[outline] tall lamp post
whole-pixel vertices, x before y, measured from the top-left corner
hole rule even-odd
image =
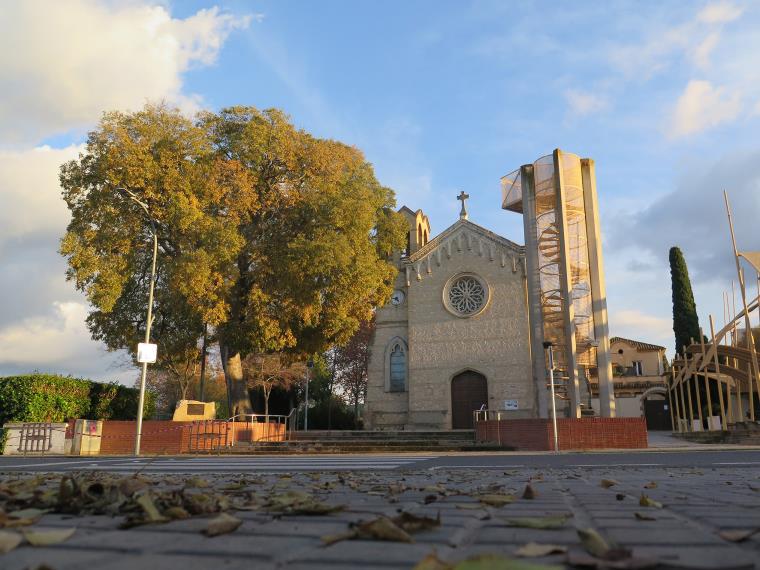
[[[554,452],[559,452],[558,434],[556,410],[555,393],[554,372],[553,343],[549,341],[545,341],[543,344],[544,348],[547,353],[547,356],[550,384],[552,419],[553,425],[554,447]]]
[[[139,397],[134,455],[140,456],[141,438],[147,370],[148,363],[156,361],[155,345],[150,345],[150,334],[153,317],[152,313],[158,246],[157,234],[154,220],[150,214],[147,204],[143,202],[132,192],[126,188],[121,187],[116,189],[126,193],[131,200],[141,207],[150,222],[153,241],[153,250],[149,291],[145,337],[144,343],[138,346],[138,362],[142,362]]]

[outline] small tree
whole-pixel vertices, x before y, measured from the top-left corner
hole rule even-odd
[[[264,414],[268,423],[269,409],[269,399],[272,391],[275,387],[287,390],[294,386],[304,378],[306,367],[304,363],[289,361],[281,352],[271,354],[259,354],[249,355],[244,362],[244,368],[247,378],[248,387],[261,389],[264,397]]]
[[[374,320],[361,324],[357,332],[344,346],[335,348],[334,361],[335,379],[347,396],[354,409],[354,414],[358,417],[359,404],[365,400],[367,385],[367,374],[370,356],[370,348],[375,326]]]
[[[669,253],[672,287],[673,317],[673,328],[675,337],[676,353],[680,354],[683,350],[683,346],[689,345],[692,339],[700,339],[698,317],[687,266],[681,250],[677,247],[672,247]]]

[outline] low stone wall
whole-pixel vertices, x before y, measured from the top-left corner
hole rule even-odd
[[[579,419],[557,418],[558,434],[560,450],[617,449],[635,449],[648,447],[645,418],[583,418]],[[521,451],[539,451],[554,450],[552,420],[532,417],[531,419],[493,420],[477,421],[475,427],[477,443],[491,443]]]

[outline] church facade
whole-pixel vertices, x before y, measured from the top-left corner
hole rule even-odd
[[[364,425],[369,429],[467,429],[473,426],[473,409],[510,410],[510,417],[537,417],[537,396],[532,367],[524,248],[468,220],[465,204],[466,194],[461,194],[462,211],[457,222],[431,240],[429,220],[422,211],[402,207],[400,211],[409,221],[409,237],[406,251],[394,256],[399,271],[391,301],[376,312],[376,330],[371,351]]]

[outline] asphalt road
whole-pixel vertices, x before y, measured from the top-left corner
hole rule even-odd
[[[605,468],[614,467],[659,468],[682,467],[707,468],[760,468],[760,450],[698,450],[692,451],[616,452],[595,453],[525,454],[508,453],[500,454],[376,454],[370,455],[348,454],[339,455],[255,456],[190,456],[146,458],[116,457],[26,457],[10,456],[0,457],[0,473],[21,472],[63,472],[92,470],[125,473],[140,471],[147,473],[209,473],[344,471],[383,471],[404,469],[423,470],[457,469],[564,468]]]

